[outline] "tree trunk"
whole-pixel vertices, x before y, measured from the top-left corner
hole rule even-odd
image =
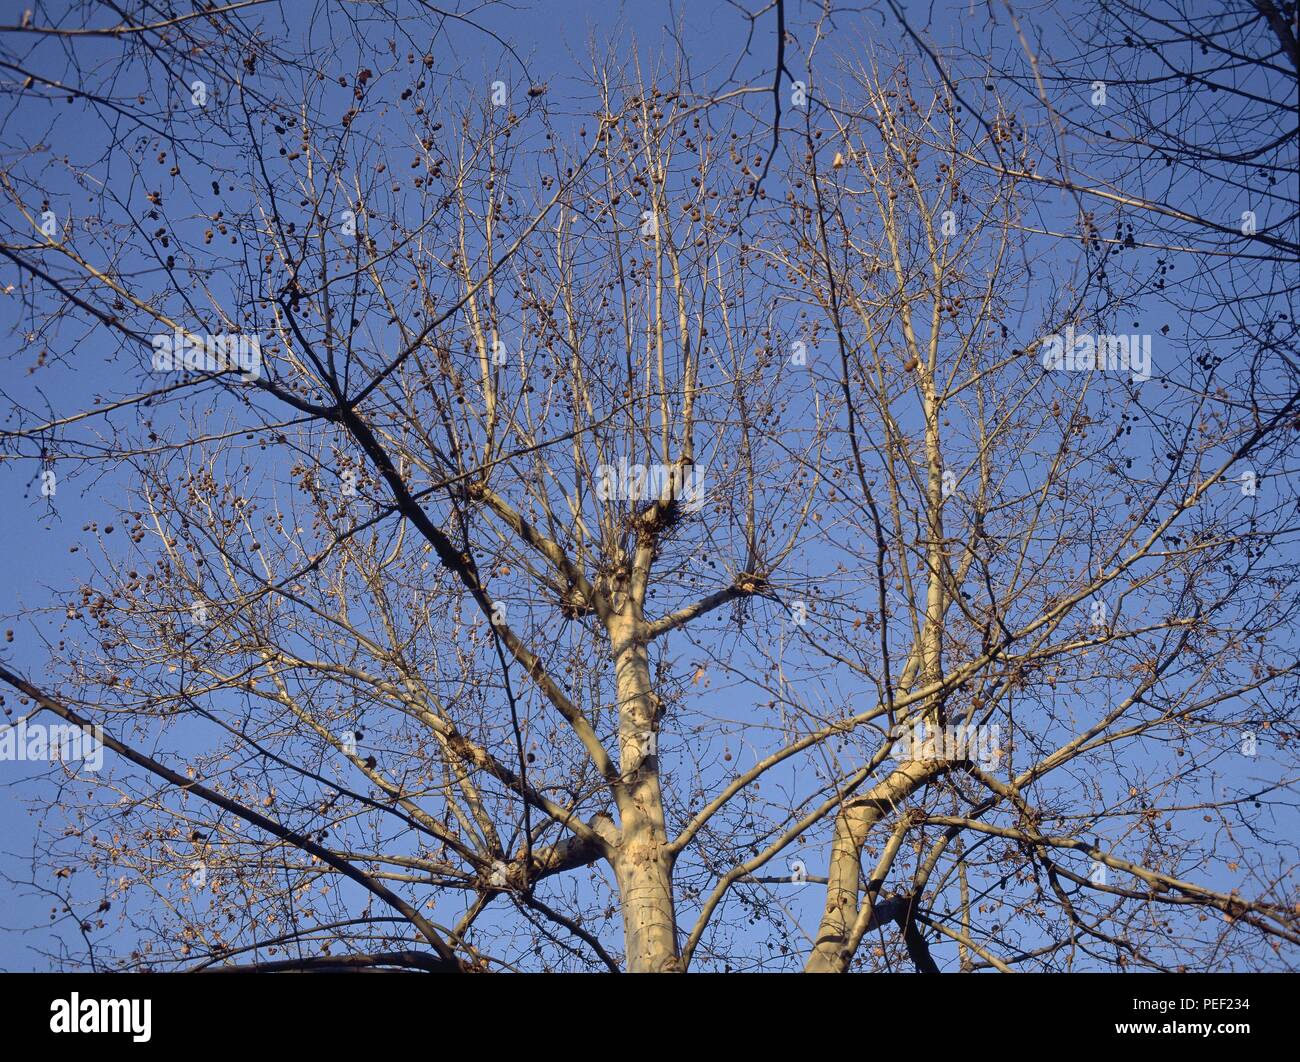
[[[620,767],[623,780],[619,791],[620,839],[613,861],[621,896],[625,933],[626,964],[628,972],[681,972],[672,884],[672,859],[666,850],[667,838],[658,765],[658,698],[652,693],[643,625],[636,616],[616,616],[609,621],[620,707]]]
[[[626,965],[628,972],[681,972],[681,965],[678,947],[672,886],[672,865],[664,850],[665,841],[661,821],[656,823],[650,815],[625,817],[621,845],[615,861],[615,869],[620,889],[625,932]]]
[[[860,862],[862,848],[872,828],[918,788],[939,775],[949,765],[942,761],[911,761],[903,764],[864,795],[846,803],[836,818],[829,869],[825,909],[813,950],[805,965],[805,972],[845,972],[852,957],[848,947],[850,932],[857,918],[862,881]]]

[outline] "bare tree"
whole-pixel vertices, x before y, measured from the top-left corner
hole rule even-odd
[[[1293,649],[1271,635],[1293,623],[1295,502],[1284,474],[1259,491],[1256,468],[1286,469],[1300,412],[1285,335],[1231,380],[1147,323],[1151,278],[1114,260],[1109,239],[1084,223],[1042,173],[1055,148],[982,81],[978,122],[960,68],[836,50],[833,17],[802,26],[804,57],[777,117],[749,114],[773,89],[703,83],[681,55],[657,72],[596,50],[578,89],[534,82],[508,49],[500,76],[447,74],[447,51],[489,26],[427,9],[356,19],[356,49],[312,53],[247,11],[157,12],[106,30],[98,19],[11,28],[19,113],[50,117],[0,174],[8,205],[0,245],[16,276],[12,391],[2,458],[28,469],[59,517],[93,476],[111,488],[113,516],[86,520],[70,585],[22,625],[24,641],[46,639],[42,678],[1,663],[9,713],[100,729],[113,766],[98,775],[56,764],[59,799],[28,882],[67,905],[78,946],[55,961],[131,968],[714,969],[1261,967],[1291,963],[1300,935],[1294,879]],[[97,25],[116,50],[112,70],[97,67],[78,32]],[[51,112],[67,92],[85,127]],[[88,335],[104,366],[82,370]]]

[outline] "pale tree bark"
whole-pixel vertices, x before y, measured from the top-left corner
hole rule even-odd
[[[859,917],[859,904],[863,889],[861,866],[862,851],[874,828],[886,818],[903,812],[905,803],[917,790],[943,774],[951,766],[943,761],[913,760],[896,769],[862,796],[848,799],[835,819],[831,847],[825,907],[814,945],[804,969],[811,973],[845,973],[854,954],[850,946],[852,930]]]
[[[635,599],[629,599],[608,624],[618,692],[621,778],[616,792],[620,815],[619,843],[611,856],[621,895],[627,969],[632,972],[676,972],[681,971],[672,881],[672,858],[669,854],[657,748],[659,719],[657,695],[653,692],[646,648],[647,628]]]

